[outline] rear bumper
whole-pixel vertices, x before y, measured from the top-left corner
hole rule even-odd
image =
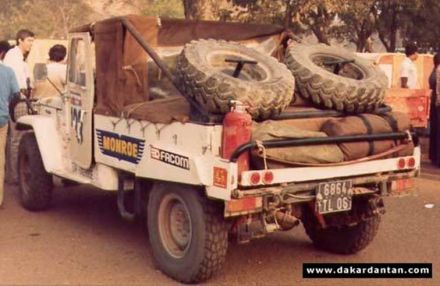
[[[268,209],[269,205],[274,203],[278,206],[307,203],[315,201],[316,197],[316,191],[320,183],[340,180],[340,178],[335,178],[328,180],[283,184],[276,186],[263,187],[250,189],[236,189],[231,193],[232,200],[226,202],[225,207],[225,217],[230,217],[262,212]],[[397,172],[379,173],[371,175],[360,176],[348,178],[352,183],[353,196],[357,196],[375,194],[383,196],[408,194],[399,190],[394,190],[392,182],[397,182],[410,181],[411,178],[418,176],[420,170],[416,169],[406,170]]]
[[[282,197],[286,195],[298,195],[296,201],[312,201],[314,198],[314,192],[320,183],[336,180],[343,178],[352,180],[353,186],[359,188],[368,185],[376,185],[380,194],[384,196],[389,195],[390,192],[388,183],[399,180],[412,178],[418,176],[420,170],[414,169],[410,170],[406,170],[398,172],[380,173],[371,175],[359,176],[350,178],[340,177],[329,180],[315,180],[311,182],[290,183],[277,186],[264,187],[248,189],[237,189],[232,192],[232,197],[235,199],[239,199],[247,197],[255,197],[267,195],[276,195]],[[364,194],[366,191],[360,191],[356,194]]]
[[[329,180],[340,179],[355,179],[366,176],[377,178],[380,180],[383,176],[389,176],[401,173],[412,173],[415,177],[420,169],[421,157],[421,153],[420,146],[416,146],[412,156],[400,157],[365,162],[340,166],[314,167],[303,167],[279,169],[273,169],[269,170],[273,173],[273,178],[271,185],[287,184],[292,185]],[[239,189],[265,187],[263,183],[255,184],[251,184],[251,175],[257,172],[260,173],[260,177],[264,176],[266,170],[260,171],[247,171],[242,173],[239,185]],[[414,160],[414,165],[409,167],[407,163],[403,168],[399,167],[399,161],[403,159],[406,163],[410,160]]]

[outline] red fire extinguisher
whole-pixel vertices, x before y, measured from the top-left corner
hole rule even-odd
[[[229,159],[236,148],[243,144],[248,143],[251,139],[251,133],[252,119],[250,114],[246,111],[246,107],[241,102],[237,101],[231,101],[232,105],[231,111],[226,114],[223,121],[222,155],[222,158]],[[249,152],[245,152],[240,155],[237,161],[238,169],[238,175],[243,171],[249,170]]]

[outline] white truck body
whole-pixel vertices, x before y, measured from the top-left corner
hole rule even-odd
[[[254,168],[240,173],[237,160],[222,158],[223,126],[221,122],[203,122],[190,118],[188,122],[176,121],[166,124],[132,118],[121,111],[119,117],[95,112],[98,99],[96,93],[95,46],[92,42],[93,24],[88,32],[76,32],[69,35],[69,58],[66,93],[40,99],[33,103],[36,113],[18,118],[17,128],[26,131],[20,142],[19,160],[20,194],[23,206],[30,210],[43,210],[50,205],[54,176],[79,183],[92,185],[104,191],[117,192],[118,208],[124,218],[133,219],[146,211],[151,247],[155,258],[163,271],[180,282],[199,282],[207,279],[220,268],[225,259],[229,233],[237,234],[237,240],[241,243],[277,230],[288,230],[302,222],[310,238],[316,243],[322,242],[327,250],[339,253],[355,253],[366,247],[375,235],[384,206],[381,197],[389,195],[402,195],[401,189],[395,190],[396,183],[411,179],[420,173],[421,151],[416,138],[408,132],[392,133],[400,139],[415,142],[412,155],[401,157],[386,156],[379,159],[370,158],[337,164],[293,166],[282,168]],[[135,32],[126,18],[116,18],[103,24],[103,28],[114,26],[126,28],[134,36]],[[128,212],[125,206],[125,193],[134,189],[134,212]],[[155,23],[154,19],[146,19],[146,23]],[[132,16],[132,20],[139,22],[140,18]],[[171,21],[171,28],[179,27]],[[362,134],[359,141],[366,139]],[[207,27],[215,24],[208,22]]]

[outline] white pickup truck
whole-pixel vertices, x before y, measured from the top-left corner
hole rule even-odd
[[[282,28],[275,26],[169,20],[132,16],[125,18],[114,18],[75,29],[69,36],[67,85],[65,94],[42,98],[32,104],[35,113],[17,118],[17,128],[24,132],[19,148],[19,185],[21,202],[25,208],[34,211],[46,210],[51,204],[53,176],[83,184],[89,184],[103,190],[117,192],[118,207],[122,216],[129,219],[146,214],[150,242],[154,257],[163,272],[181,282],[194,283],[206,280],[221,268],[226,258],[228,241],[233,237],[242,243],[275,231],[288,230],[302,222],[309,236],[315,245],[325,250],[340,253],[355,253],[366,247],[375,236],[384,208],[381,197],[397,194],[392,187],[419,174],[420,166],[420,148],[415,137],[408,132],[395,132],[378,134],[316,138],[285,139],[256,142],[252,140],[239,145],[228,159],[222,157],[223,113],[203,113],[197,94],[188,96],[187,91],[168,69],[166,60],[170,54],[180,54],[183,44],[199,38],[223,39],[240,42],[264,52],[282,32]],[[413,141],[415,148],[410,156],[361,160],[355,163],[312,166],[287,166],[280,168],[257,168],[250,163],[250,167],[239,172],[238,160],[242,154],[247,154],[255,148],[271,148],[381,140]],[[317,110],[310,111],[286,112],[269,115],[275,120],[328,116],[343,117],[344,112]],[[166,75],[182,94],[168,98],[157,88],[145,81],[153,76],[159,76]],[[126,192],[134,189],[133,211],[128,211]],[[149,89],[152,94],[155,88],[159,97],[153,100],[145,95]],[[262,110],[257,116],[260,121],[268,117]],[[36,79],[45,80],[43,67]],[[159,65],[155,70],[148,68],[155,63]],[[291,99],[293,89],[285,98]]]

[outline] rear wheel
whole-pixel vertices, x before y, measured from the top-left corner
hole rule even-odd
[[[19,193],[21,203],[25,209],[33,211],[38,211],[46,209],[49,207],[52,199],[52,191],[53,187],[52,176],[48,173],[45,170],[41,156],[35,136],[33,133],[25,133],[21,139],[19,147],[18,158]]]
[[[377,234],[380,222],[380,216],[376,208],[370,208],[371,201],[363,200],[357,203],[353,202],[354,209],[348,213],[333,214],[330,219],[326,219],[326,223],[330,223],[327,227],[323,228],[317,219],[313,211],[309,207],[304,211],[302,221],[307,234],[317,248],[327,251],[340,254],[354,254],[366,248],[372,241]],[[380,199],[378,203],[383,203]]]
[[[168,183],[157,183],[150,192],[147,211],[147,219],[150,242],[153,254],[161,270],[168,275],[181,282],[188,283],[197,283],[208,279],[223,266],[227,249],[227,225],[223,218],[221,205],[206,199],[199,191],[192,187]]]

